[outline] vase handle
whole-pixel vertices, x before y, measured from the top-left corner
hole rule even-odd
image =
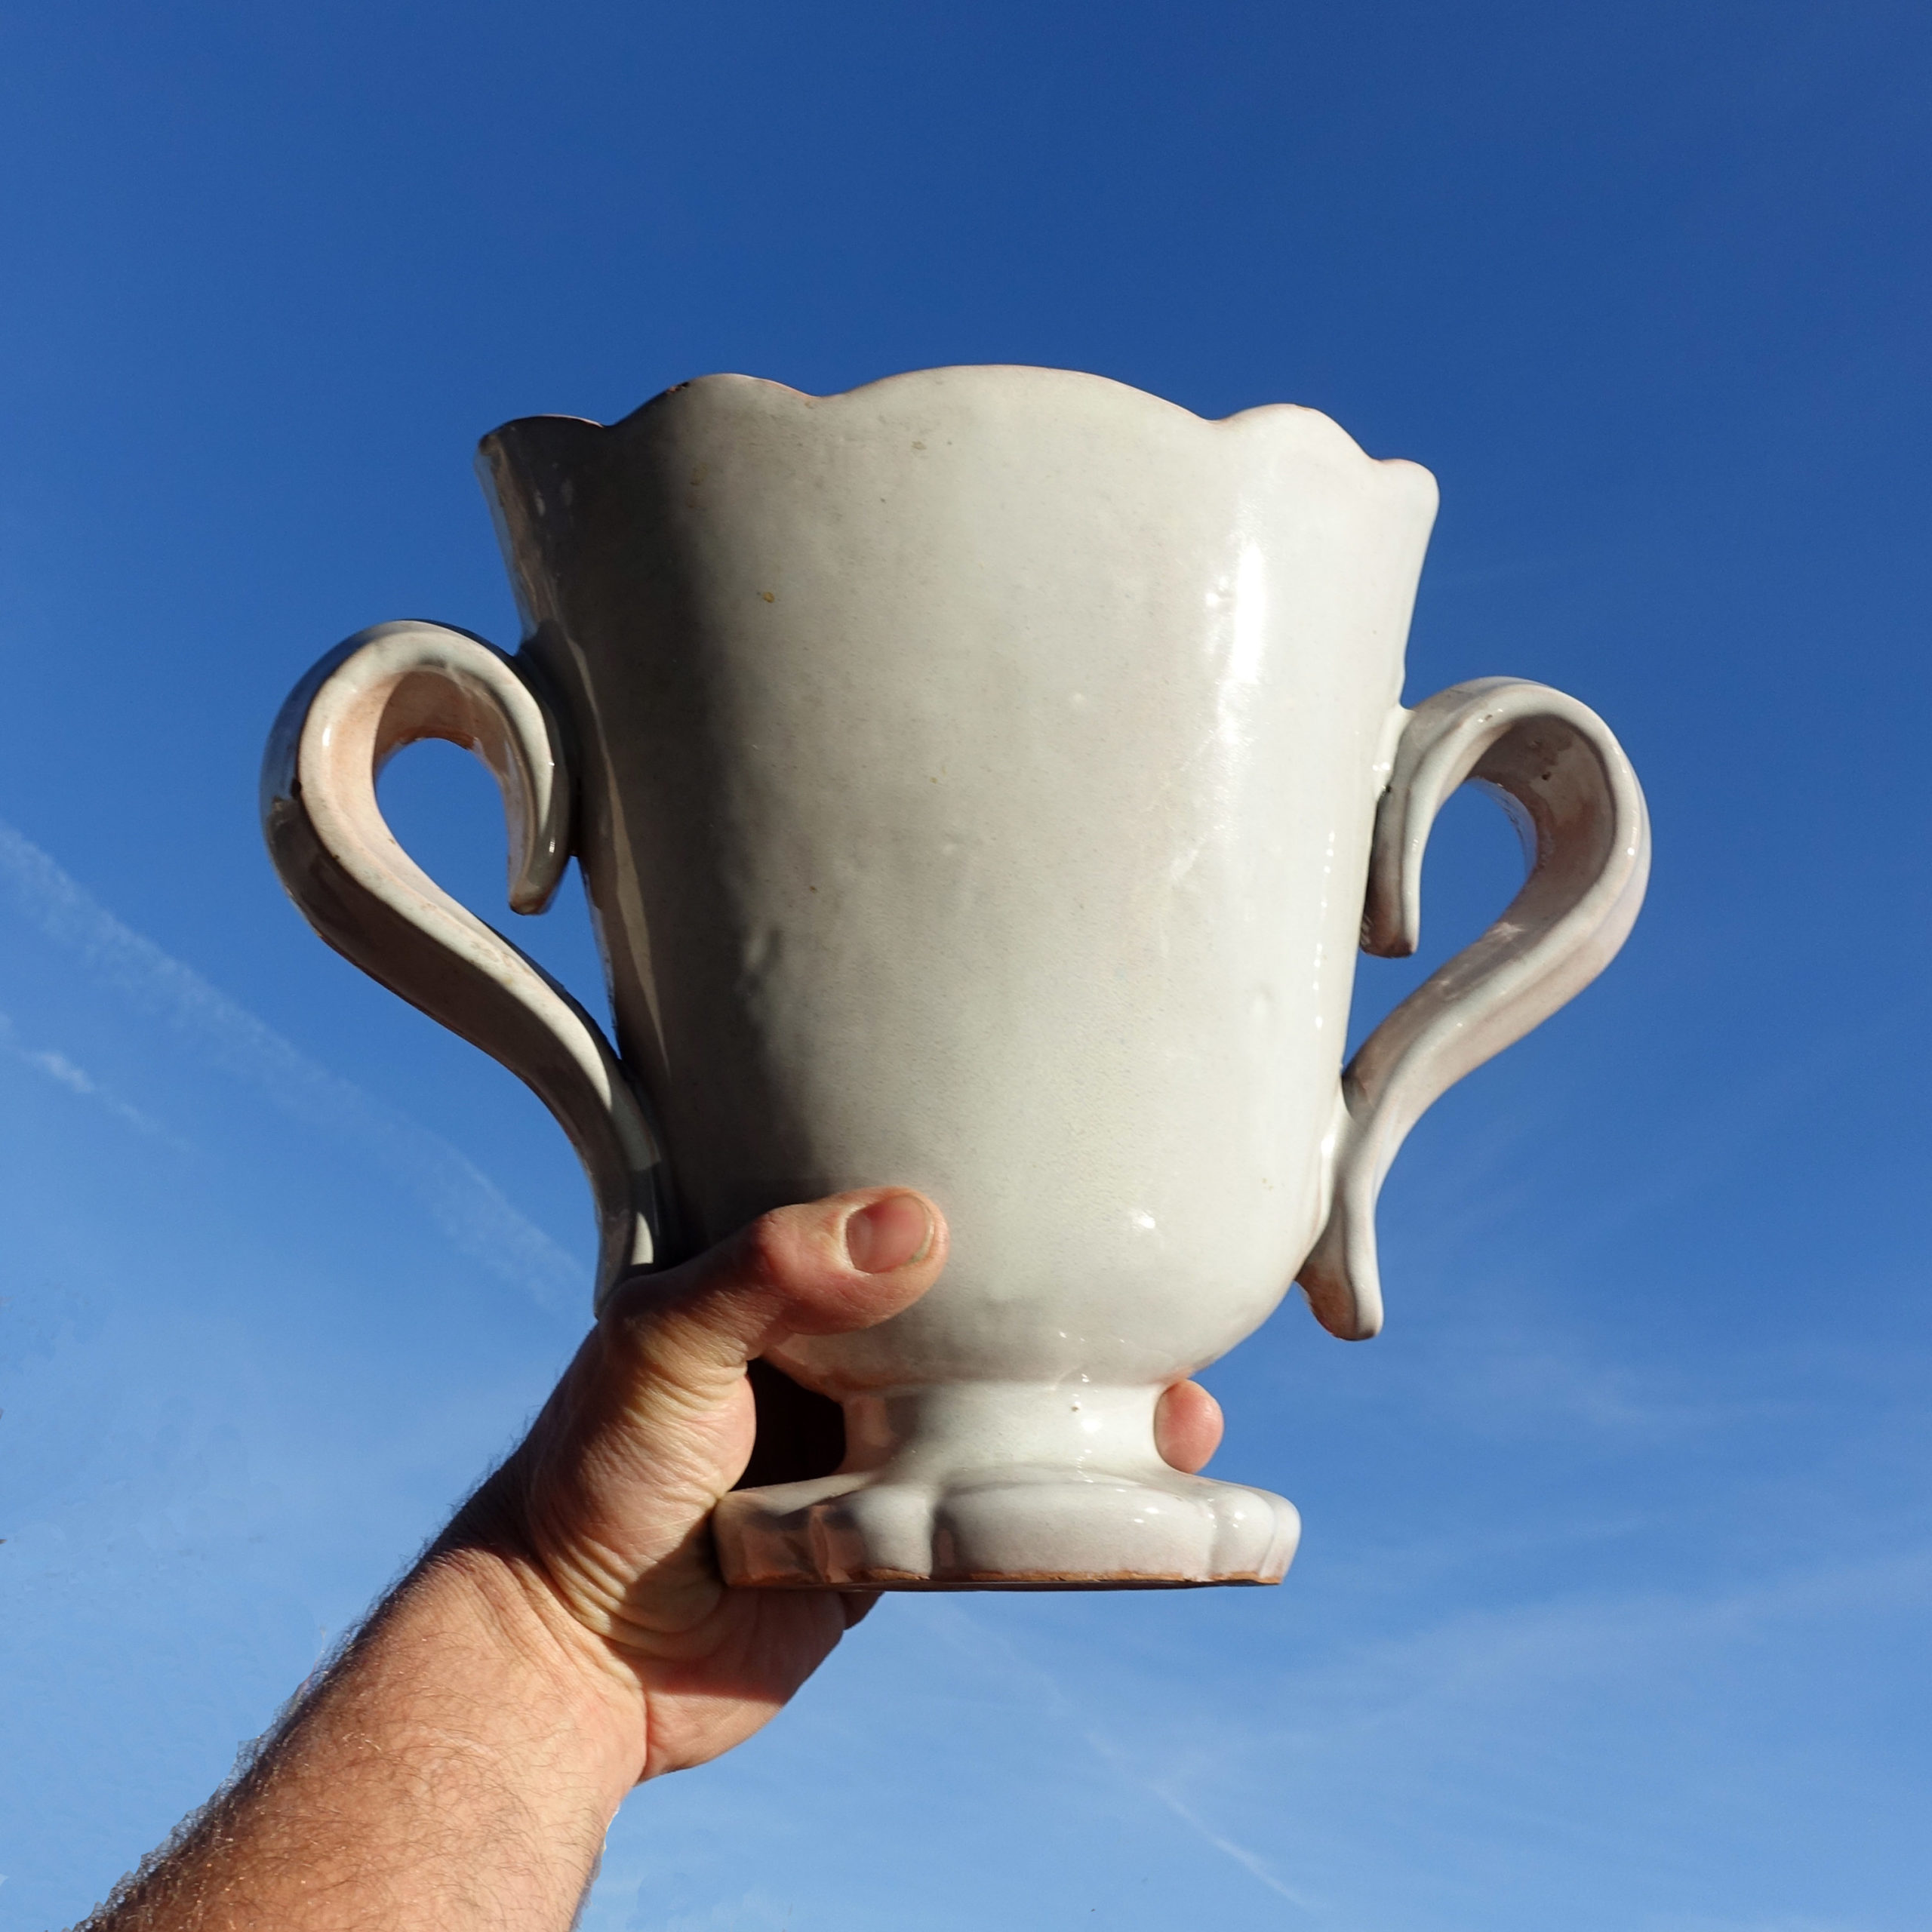
[[[523,665],[477,637],[437,624],[404,621],[361,632],[321,660],[291,694],[272,732],[262,774],[261,803],[266,841],[282,884],[327,943],[392,990],[497,1059],[537,1093],[568,1134],[589,1179],[600,1229],[598,1300],[625,1272],[653,1260],[663,1208],[658,1146],[625,1069],[599,1026],[571,996],[521,951],[440,889],[400,848],[380,812],[375,779],[390,755],[409,743],[435,737],[466,746],[490,767],[503,795],[509,846],[509,905],[520,914],[541,912],[552,897],[570,858],[574,787],[558,723]]]
[[[1401,1003],[1369,1035],[1344,1071],[1327,1223],[1297,1277],[1319,1321],[1343,1340],[1371,1337],[1383,1323],[1374,1213],[1380,1186],[1392,1158],[1416,1120],[1449,1086],[1532,1029],[1586,986],[1622,947],[1642,902],[1650,863],[1650,829],[1644,795],[1626,755],[1596,714],[1567,695],[1534,683],[1500,677],[1461,683],[1433,696],[1408,715],[1375,823],[1360,944],[1380,956],[1407,956],[1419,945],[1422,860],[1432,823],[1448,795],[1467,778],[1495,792],[1519,828],[1529,863],[1528,877],[1500,918]]]

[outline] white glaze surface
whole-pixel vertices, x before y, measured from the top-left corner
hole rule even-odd
[[[1401,711],[1401,651],[1436,494],[1420,469],[1373,461],[1320,414],[1279,405],[1214,423],[1098,377],[988,368],[927,371],[824,398],[734,376],[687,384],[614,427],[539,417],[496,432],[482,454],[529,629],[519,660],[537,730],[495,671],[441,669],[453,634],[414,626],[352,640],[291,699],[264,783],[284,877],[332,943],[512,1066],[550,1100],[586,1158],[605,1226],[604,1286],[639,1253],[641,1214],[673,1255],[705,1244],[767,1207],[850,1186],[897,1181],[931,1192],[954,1229],[946,1277],[919,1306],[872,1332],[789,1343],[780,1365],[847,1404],[852,1453],[841,1477],[728,1498],[717,1526],[728,1575],[764,1583],[1236,1580],[1278,1577],[1294,1548],[1294,1512],[1275,1497],[1164,1471],[1151,1449],[1152,1396],[1249,1333],[1302,1269],[1318,1314],[1340,1334],[1374,1333],[1374,1194],[1404,1131],[1441,1088],[1554,1010],[1614,953],[1636,912],[1647,848],[1641,795],[1614,741],[1584,706],[1539,687],[1491,679]],[[574,829],[611,975],[622,1069],[579,1009],[407,865],[363,795],[371,750],[427,731],[574,761]],[[1537,829],[1537,869],[1506,918],[1378,1029],[1343,1083],[1340,1060],[1374,838],[1367,943],[1409,949],[1422,844],[1441,796],[1471,774],[1514,794]],[[327,718],[401,703],[366,695],[399,677],[418,701],[341,753]],[[662,1176],[623,1069],[647,1094],[663,1133],[675,1207],[660,1202]],[[499,748],[493,761],[528,820],[531,781]],[[475,706],[523,720],[492,735]]]

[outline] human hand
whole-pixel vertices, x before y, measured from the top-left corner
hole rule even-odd
[[[774,1211],[684,1266],[621,1284],[524,1442],[463,1511],[438,1549],[445,1558],[481,1548],[514,1564],[556,1640],[597,1677],[635,1732],[638,1778],[702,1763],[743,1740],[785,1703],[872,1601],[861,1594],[728,1589],[719,1578],[711,1546],[709,1517],[756,1453],[756,1480],[774,1482],[827,1472],[835,1460],[836,1409],[758,1363],[758,1401],[746,1367],[786,1335],[835,1334],[873,1325],[907,1307],[933,1284],[944,1265],[948,1236],[943,1217],[921,1195],[872,1188]],[[1185,1382],[1167,1391],[1156,1412],[1156,1443],[1170,1464],[1191,1472],[1205,1465],[1221,1436],[1219,1406],[1198,1385]]]

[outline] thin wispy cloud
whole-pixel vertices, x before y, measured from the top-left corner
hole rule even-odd
[[[1529,1702],[1582,1681],[1647,1684],[1697,1651],[1714,1654],[1764,1635],[1774,1627],[1839,1626],[1854,1614],[1915,1613],[1932,1604],[1932,1549],[1913,1548],[1789,1571],[1743,1587],[1707,1591],[1587,1593],[1497,1611],[1464,1613],[1401,1636],[1349,1648],[1327,1662],[1288,1673],[1294,1694],[1279,1701],[1300,1714],[1292,1725],[1257,1733],[1253,1742],[1272,1751],[1287,1746],[1332,1762],[1348,1743],[1391,1730],[1414,1737],[1431,1729],[1424,1712],[1446,1719],[1444,1729],[1457,1729],[1460,1710],[1498,1696]]]
[[[1479,1315],[1437,1339],[1418,1387],[1404,1383],[1401,1399],[1429,1402],[1475,1432],[1496,1438],[1546,1434],[1553,1426],[1571,1433],[1581,1429],[1621,1441],[1659,1444],[1789,1416],[1797,1405],[1789,1392],[1755,1388],[1747,1395],[1704,1386],[1674,1364],[1647,1358],[1635,1363],[1610,1357],[1598,1340],[1571,1332],[1557,1315],[1532,1327],[1515,1318],[1486,1319]]]
[[[131,1130],[181,1152],[188,1152],[186,1145],[145,1113],[130,1104],[55,1049],[30,1048],[21,1043],[11,1017],[0,1012],[0,1051],[18,1063],[31,1069],[78,1097],[90,1100]]]
[[[466,1257],[552,1309],[588,1301],[588,1269],[517,1211],[473,1164],[442,1138],[321,1066],[195,971],[115,917],[40,848],[0,820],[0,892],[24,922],[69,953],[94,980],[191,1043],[200,1057],[293,1118],[371,1158],[420,1202],[439,1229]],[[56,1052],[31,1060],[51,1078],[120,1107],[85,1075]]]

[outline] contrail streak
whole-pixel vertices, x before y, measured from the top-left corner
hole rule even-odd
[[[196,972],[116,918],[45,853],[5,821],[0,821],[0,886],[27,923],[77,957],[91,977],[193,1043],[202,1056],[303,1124],[322,1131],[370,1155],[414,1195],[460,1253],[553,1309],[589,1295],[589,1271],[515,1210],[478,1169],[447,1141],[319,1066]],[[62,1078],[45,1059],[42,1069]]]
[[[1143,1786],[1200,1835],[1210,1844],[1237,1863],[1255,1879],[1305,1912],[1318,1909],[1309,1898],[1281,1881],[1257,1855],[1214,1829],[1164,1785],[1141,1779]]]
[[[1011,1632],[995,1632],[962,1606],[952,1605],[948,1633],[957,1641],[962,1635],[981,1651],[997,1651],[1002,1672],[1009,1678],[1023,1674],[1031,1677],[1043,1703],[1066,1724],[1076,1728],[1088,1746],[1121,1781],[1156,1800],[1217,1851],[1237,1863],[1254,1879],[1306,1913],[1321,1909],[1317,1903],[1281,1881],[1259,1856],[1216,1829],[1177,1795],[1168,1783],[1149,1778],[1132,1758],[1115,1746],[1103,1734],[1084,1721],[1079,1708],[1057,1676],[1023,1647],[1020,1640]]]

